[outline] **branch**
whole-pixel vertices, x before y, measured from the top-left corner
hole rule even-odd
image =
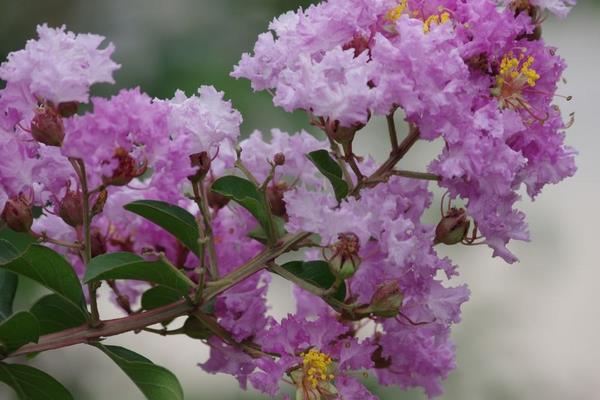
[[[100,327],[92,327],[87,324],[77,327],[46,335],[40,337],[38,343],[25,345],[6,357],[11,357],[54,349],[100,340],[104,338],[124,333],[130,331],[138,331],[158,323],[195,312],[198,306],[184,300],[180,300],[171,304],[162,307],[120,318],[102,321]],[[286,236],[273,247],[264,251],[245,264],[218,281],[211,282],[217,286],[210,286],[203,292],[200,304],[204,303],[262,269],[269,263],[281,255],[302,246],[302,242],[311,235],[306,232]]]
[[[28,344],[7,356],[11,357],[65,347],[77,344],[86,343],[98,340],[130,331],[136,331],[163,321],[172,319],[185,314],[193,310],[194,306],[188,303],[184,299],[166,306],[141,313],[125,317],[103,321],[101,327],[97,328],[92,328],[86,324],[78,327],[46,335],[40,337],[38,343],[34,344]]]
[[[356,196],[364,186],[370,187],[374,186],[383,181],[385,181],[386,178],[393,169],[397,163],[401,160],[417,141],[419,138],[420,132],[418,127],[411,123],[408,135],[396,149],[392,150],[389,157],[376,171],[363,181],[359,182],[351,193],[351,195]]]
[[[397,135],[397,132],[394,120],[394,113],[392,112],[386,116],[386,118],[388,126],[388,130],[392,149],[392,153],[394,151],[399,147]]]
[[[404,170],[393,170],[388,174],[391,175],[400,176],[408,178],[424,180],[435,181],[441,181],[442,177],[438,175],[429,173],[419,172]]]
[[[83,232],[84,238],[84,245],[82,255],[84,263],[87,267],[91,259],[91,217],[89,201],[90,200],[90,196],[87,179],[87,175],[84,162],[82,159],[74,158],[69,158],[70,161],[79,179],[81,185],[82,195]],[[98,307],[96,291],[98,286],[93,282],[87,285],[88,289],[91,313],[90,311],[90,320],[89,322],[92,327],[97,327],[101,324]]]

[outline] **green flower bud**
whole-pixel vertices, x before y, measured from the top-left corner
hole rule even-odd
[[[338,236],[339,241],[332,246],[333,254],[328,260],[332,273],[336,276],[344,280],[352,277],[356,272],[361,264],[361,260],[358,254],[360,247],[359,239],[354,233],[343,233]]]
[[[461,209],[452,208],[446,216],[445,215],[435,229],[435,243],[443,243],[449,245],[460,243],[466,237],[470,225],[465,210]]]

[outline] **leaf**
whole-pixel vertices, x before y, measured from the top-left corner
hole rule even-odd
[[[122,347],[116,346],[103,345],[99,343],[95,345],[114,361],[136,385],[149,400],[184,400],[182,387],[174,374],[168,370],[160,366],[154,364],[149,360],[138,354]]]
[[[213,336],[213,332],[202,322],[194,316],[189,316],[184,323],[182,328],[184,333],[189,337],[196,339],[204,340],[208,339]]]
[[[0,229],[0,239],[4,240],[8,242],[17,250],[17,254],[21,254],[25,252],[29,247],[31,245],[36,243],[35,238],[30,235],[24,233],[16,232],[7,227],[3,227],[5,228]],[[0,252],[0,260],[3,258]]]
[[[31,307],[30,311],[37,319],[39,323],[40,335],[44,335],[79,326],[86,322],[86,314],[80,309],[57,294],[50,294],[41,298]]]
[[[20,312],[15,314],[0,324],[0,346],[3,353],[7,355],[16,350],[25,344],[38,341],[40,333],[38,321],[32,313],[28,312]]]
[[[44,372],[32,367],[24,365],[0,363],[0,380],[14,389],[20,400],[73,400],[72,396],[66,388],[52,377]]]
[[[148,310],[161,307],[172,303],[178,300],[182,297],[180,293],[168,287],[162,286],[159,285],[151,288],[144,292],[141,299],[141,304],[143,309]]]
[[[49,289],[60,295],[77,307],[84,309],[84,297],[80,283],[71,265],[66,261],[64,257],[51,249],[41,245],[33,244],[22,254],[14,258],[7,260],[0,259],[0,266],[5,269],[27,277],[39,283]],[[4,240],[0,240],[0,254],[5,254],[9,253],[18,254],[17,251],[11,244]]]
[[[293,261],[282,265],[281,267],[287,270],[305,281],[323,289],[329,289],[335,281],[335,277],[330,271],[328,263],[324,261],[309,261],[305,262],[301,261]],[[336,299],[342,302],[345,300],[346,292],[346,286],[343,281],[337,292],[332,296]]]
[[[125,209],[141,216],[161,227],[176,237],[179,241],[196,254],[199,254],[199,249],[198,242],[199,236],[198,229],[195,217],[183,208],[160,201],[150,200],[140,200],[128,204],[124,206]]]
[[[307,154],[307,156],[317,168],[330,182],[334,190],[337,201],[340,201],[348,195],[349,189],[347,182],[343,178],[343,173],[341,168],[336,161],[331,158],[328,151],[324,150],[317,150]]]
[[[86,271],[84,278],[84,282],[112,279],[130,279],[150,282],[165,286],[175,290],[185,296],[195,285],[183,272],[177,270],[161,260],[153,261],[146,261],[136,254],[124,252],[117,253],[109,253],[98,256],[92,259],[88,265]]]
[[[269,231],[269,226],[268,213],[264,198],[253,183],[241,177],[231,175],[218,178],[212,185],[212,191],[233,200],[248,210],[262,226],[265,232]]]
[[[258,226],[258,227],[248,233],[248,237],[256,240],[261,243],[266,244],[268,243],[268,238],[266,232],[262,226]],[[273,215],[273,220],[274,224],[278,237],[284,236],[286,232],[285,227],[285,220],[282,218]]]
[[[4,269],[0,269],[0,321],[2,321],[9,317],[13,311],[13,303],[18,285],[18,275]]]

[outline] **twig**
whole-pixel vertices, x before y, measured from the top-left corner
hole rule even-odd
[[[86,266],[86,268],[91,259],[91,221],[89,201],[90,195],[88,187],[86,170],[84,161],[80,159],[69,158],[79,178],[82,192],[82,202],[84,246],[82,253],[83,260]],[[88,289],[90,305],[90,326],[94,328],[98,327],[101,324],[99,315],[96,292],[98,283],[92,282],[87,285]]]
[[[388,130],[392,149],[392,152],[396,151],[399,146],[398,142],[396,126],[395,127],[394,117],[394,113],[392,112],[386,116],[386,118],[388,126]]]

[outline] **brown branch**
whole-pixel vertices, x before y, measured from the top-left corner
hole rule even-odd
[[[7,356],[11,357],[49,350],[65,347],[77,344],[86,343],[98,340],[130,331],[136,331],[148,326],[186,314],[193,310],[194,306],[188,303],[184,299],[166,306],[141,313],[115,319],[103,321],[101,327],[97,328],[93,328],[86,324],[81,326],[54,333],[41,336],[38,343],[26,345]]]
[[[83,343],[87,343],[131,331],[138,331],[152,325],[184,315],[196,312],[198,306],[183,299],[166,306],[120,318],[102,321],[100,327],[92,327],[87,324],[77,327],[46,335],[40,337],[38,343],[27,344],[6,357],[11,357],[65,347]],[[286,252],[294,250],[302,246],[302,242],[311,235],[306,232],[302,232],[294,235],[289,235],[281,239],[273,248],[267,249],[239,268],[227,275],[219,281],[211,282],[217,285],[208,287],[203,293],[200,304],[204,303],[262,269],[266,268],[267,264]]]
[[[415,179],[434,181],[441,181],[442,177],[438,175],[429,173],[412,171],[404,170],[393,170],[388,174],[391,175],[398,176]]]
[[[395,166],[408,152],[417,141],[419,138],[420,132],[418,127],[411,123],[408,136],[402,141],[396,149],[392,150],[388,159],[373,173],[367,178],[358,183],[350,195],[356,196],[363,187],[369,187],[374,186],[386,179]]]
[[[388,126],[388,130],[392,149],[392,152],[396,150],[399,146],[398,141],[397,132],[394,120],[394,113],[392,112],[386,116],[386,118]]]

